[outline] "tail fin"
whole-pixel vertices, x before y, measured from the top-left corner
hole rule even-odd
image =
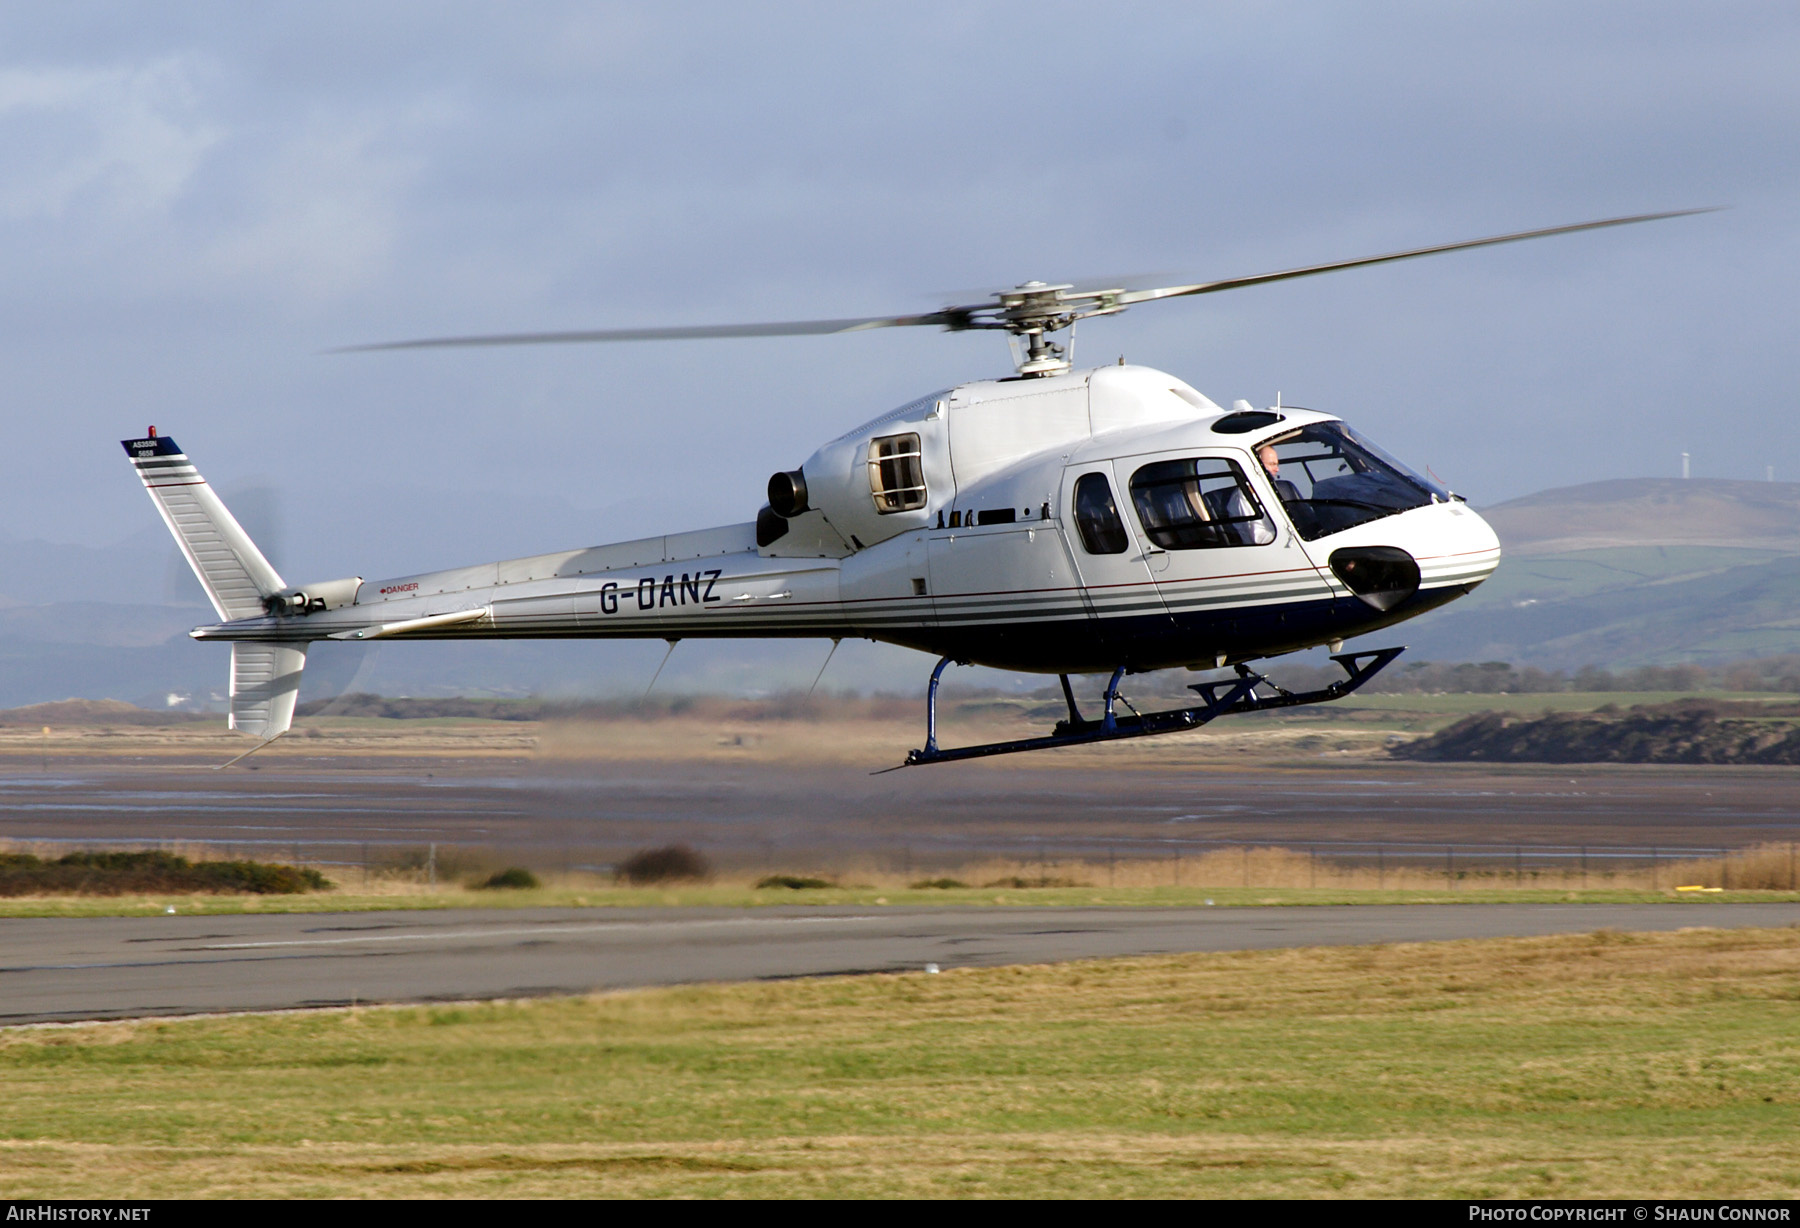
[[[283,591],[284,582],[171,437],[158,437],[152,427],[147,438],[121,441],[136,470],[222,621],[266,614],[265,600]],[[242,641],[233,644],[230,687],[230,727],[268,740],[285,732],[291,725],[306,654],[306,645]]]
[[[125,451],[222,620],[252,617],[265,613],[264,600],[284,589],[283,581],[172,438],[156,436],[153,427],[148,438],[122,441]]]
[[[230,728],[268,740],[286,731],[291,726],[308,645],[241,641],[233,644],[230,689]]]

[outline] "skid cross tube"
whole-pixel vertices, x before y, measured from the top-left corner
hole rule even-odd
[[[910,751],[902,767],[1141,737],[1196,729],[1219,717],[1331,701],[1353,692],[1404,652],[1404,646],[1336,654],[1330,658],[1345,670],[1346,677],[1317,690],[1296,693],[1287,691],[1241,664],[1236,666],[1238,678],[1190,685],[1203,702],[1189,708],[1119,717],[1114,709],[1124,668],[1115,669],[1106,687],[1104,715],[1098,720],[1081,719],[1066,676],[1062,676],[1064,695],[1070,709],[1070,719],[1058,722],[1050,735],[945,749],[937,747],[935,702],[941,674],[952,659],[944,658],[933,671],[928,694],[928,735],[925,749]]]

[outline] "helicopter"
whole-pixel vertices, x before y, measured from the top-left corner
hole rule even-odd
[[[517,638],[666,639],[792,637],[880,640],[938,656],[927,687],[926,740],[899,767],[1190,731],[1222,716],[1335,700],[1361,687],[1404,649],[1342,651],[1345,640],[1399,624],[1473,591],[1500,563],[1498,537],[1461,496],[1396,460],[1333,414],[1289,405],[1218,404],[1177,376],[1120,362],[1077,371],[1059,334],[1129,307],[1412,258],[1694,214],[1690,209],[1601,219],[1234,278],[1160,286],[1026,282],[977,301],[922,314],[793,322],[444,337],[347,347],[340,352],[507,345],[842,334],[897,326],[1006,332],[1016,372],[930,392],[822,444],[797,468],[773,474],[756,518],[738,524],[387,579],[348,578],[288,586],[171,437],[155,430],[121,444],[219,616],[189,635],[232,644],[229,727],[259,739],[237,762],[290,730],[309,645],[316,642]],[[940,748],[935,706],[943,671],[954,662],[1058,676],[1069,714],[1043,736]],[[1168,711],[1138,712],[1118,690],[1126,675],[1181,667],[1230,676],[1191,684],[1197,703]],[[1288,692],[1251,664],[1324,645],[1345,676],[1317,690]],[[1069,680],[1072,674],[1108,674],[1098,715],[1083,715]]]

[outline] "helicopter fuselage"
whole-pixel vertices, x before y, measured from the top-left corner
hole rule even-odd
[[[797,469],[775,474],[754,522],[372,582],[358,576],[290,589],[172,439],[149,432],[121,444],[221,619],[190,634],[232,643],[230,726],[270,742],[290,729],[309,643],[324,640],[527,638],[867,637],[940,655],[927,691],[927,740],[908,765],[1195,729],[1222,715],[1335,700],[1360,687],[1403,651],[1397,647],[1343,651],[1343,640],[1414,617],[1473,589],[1498,566],[1499,542],[1489,526],[1450,491],[1393,460],[1331,415],[1289,407],[1223,409],[1178,378],[1121,363],[1076,373],[1055,334],[1131,307],[1372,265],[1706,212],[1692,209],[1602,219],[1242,276],[1159,286],[1026,282],[978,301],[913,315],[428,338],[349,348],[371,350],[842,334],[901,327],[1004,331],[1015,343],[1016,378],[973,382],[915,400],[824,445]],[[1044,737],[949,749],[936,745],[935,701],[942,672],[952,661],[1060,675],[1069,718]],[[1202,702],[1182,709],[1120,717],[1118,682],[1129,671],[1230,666],[1236,679],[1191,684]],[[1287,692],[1244,663],[1326,644],[1345,677],[1313,691]],[[1111,671],[1098,721],[1079,713],[1068,674]]]
[[[1037,379],[982,381],[921,398],[827,443],[794,472],[778,474],[756,522],[377,581],[347,580],[289,590],[265,604],[270,612],[196,628],[196,639],[298,644],[327,639],[867,637],[971,663],[1043,674],[1221,666],[1347,639],[1415,616],[1468,592],[1495,570],[1500,548],[1491,528],[1459,499],[1387,458],[1329,415],[1290,407],[1223,409],[1171,375],[1124,365]]]

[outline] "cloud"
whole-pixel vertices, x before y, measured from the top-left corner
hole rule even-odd
[[[1161,365],[1218,398],[1290,396],[1350,414],[1392,450],[1491,500],[1566,482],[1666,468],[1676,434],[1725,405],[1735,416],[1709,474],[1800,471],[1785,413],[1791,399],[1797,161],[1789,155],[1800,24],[1787,4],[1418,6],[1120,4],[1022,25],[1002,8],[937,3],[878,11],[810,3],[668,6],[550,1],[512,8],[323,0],[309,6],[0,7],[0,399],[38,464],[15,478],[14,498],[74,540],[110,540],[145,515],[141,491],[119,478],[110,440],[151,420],[174,423],[220,479],[261,476],[317,506],[357,505],[404,460],[409,481],[462,497],[476,446],[484,482],[506,499],[553,493],[608,512],[569,524],[508,512],[519,542],[613,538],[746,516],[765,478],[849,425],[938,386],[1008,370],[998,339],[917,331],[843,338],[319,358],[336,344],[436,333],[866,314],[932,307],[940,289],[1155,269],[1219,277],[1637,209],[1726,202],[1732,213],[1320,278],[1153,309],[1083,327],[1078,356]],[[316,543],[320,567],[478,551],[421,509]],[[287,469],[296,422],[335,445],[330,466]]]
[[[166,211],[187,186],[206,156],[225,137],[224,127],[199,113],[197,79],[202,73],[200,63],[187,57],[169,57],[140,65],[101,67],[0,68],[0,215],[12,220],[61,217],[83,209],[112,219]]]
[[[423,163],[391,140],[395,125],[372,117],[317,114],[280,137],[247,164],[232,212],[216,230],[196,236],[207,273],[224,281],[294,294],[314,303],[385,282],[391,275],[389,264],[406,196]]]

